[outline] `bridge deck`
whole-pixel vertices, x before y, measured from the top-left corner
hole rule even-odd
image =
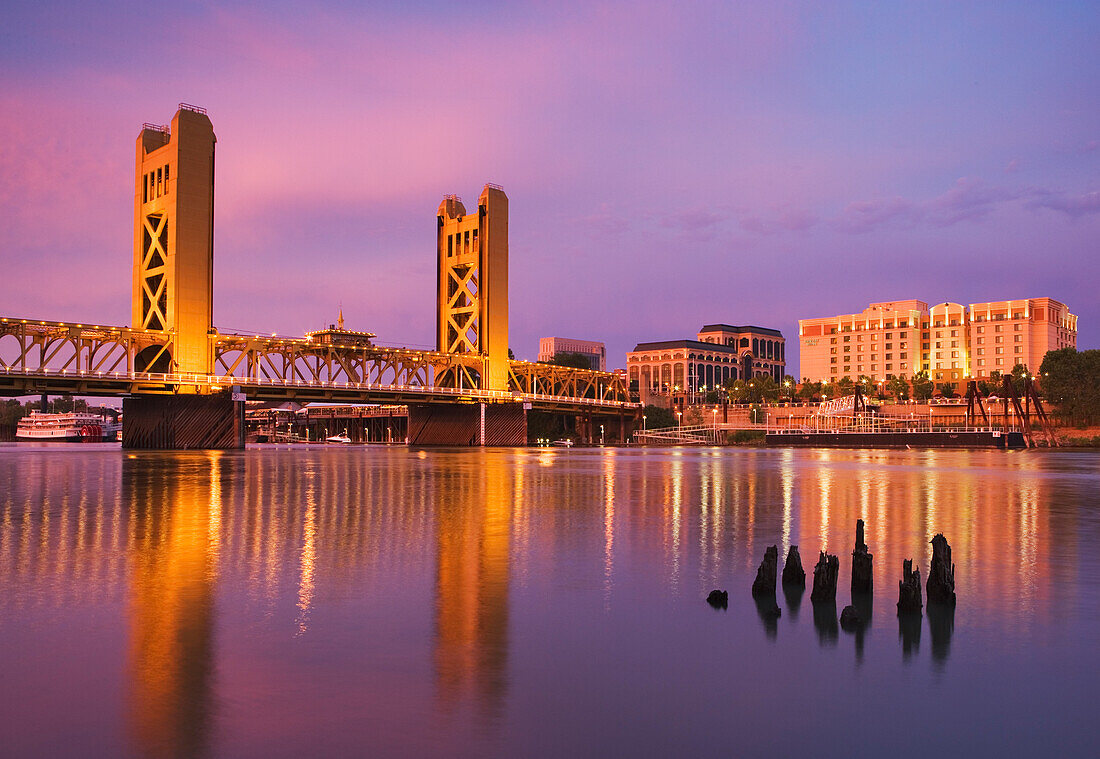
[[[641,405],[631,401],[622,379],[614,374],[518,361],[510,362],[509,391],[478,389],[483,356],[381,347],[316,345],[308,339],[252,336],[212,333],[210,339],[216,372],[205,374],[140,371],[134,364],[141,352],[171,352],[173,341],[171,332],[7,318],[0,320],[0,395],[63,394],[109,396],[219,392],[237,385],[248,399],[307,402],[458,404],[467,403],[528,403],[540,410],[595,413],[633,413]]]

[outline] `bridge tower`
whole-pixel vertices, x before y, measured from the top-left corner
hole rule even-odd
[[[479,196],[476,213],[468,214],[460,198],[450,194],[441,202],[437,215],[437,350],[448,353],[474,353],[483,356],[483,371],[480,378],[480,389],[508,390],[509,357],[508,310],[508,198],[501,187],[487,183]]]
[[[216,139],[206,110],[181,103],[169,126],[145,124],[136,142],[132,311],[132,327],[168,332],[168,339],[143,349],[133,358],[134,370],[160,373],[213,374],[214,366],[212,345],[214,156]],[[201,395],[200,386],[179,384],[171,395],[136,394],[124,399],[123,447],[129,449],[228,449],[244,447],[244,404],[226,393]]]
[[[214,369],[209,334],[212,324],[214,159],[216,138],[206,110],[181,103],[169,126],[145,124],[136,142],[132,323],[133,327],[173,332],[171,347],[162,352],[156,346],[135,357],[135,369],[161,372],[208,373]]]

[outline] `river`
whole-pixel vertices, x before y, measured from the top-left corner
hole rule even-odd
[[[1095,696],[1100,656],[1100,455],[1088,452],[959,450],[627,449],[408,449],[401,447],[266,447],[237,452],[126,452],[113,445],[0,446],[0,756],[788,756],[1093,756],[1098,736]],[[840,555],[836,609],[812,607],[809,596],[779,592],[780,619],[760,615],[749,591],[767,545],[798,545],[809,576],[821,548]],[[913,558],[925,578],[936,532],[952,545],[958,605],[900,624],[895,609],[903,558]],[[876,583],[868,623],[849,632],[835,621],[849,598],[851,555],[858,518],[864,518]],[[713,609],[703,600],[715,587],[730,591],[728,610]]]

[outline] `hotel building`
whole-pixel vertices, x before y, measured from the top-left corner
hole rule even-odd
[[[800,379],[814,381],[835,381],[846,376],[854,380],[866,375],[876,382],[896,376],[907,378],[924,369],[934,381],[958,381],[989,376],[991,372],[1009,373],[1017,363],[1037,372],[1047,351],[1077,346],[1077,317],[1069,312],[1065,304],[1047,297],[971,304],[943,303],[931,307],[919,300],[873,303],[859,314],[799,320]]]
[[[639,343],[627,356],[627,369],[630,382],[645,392],[697,391],[718,387],[730,380],[745,379],[770,374],[778,384],[785,374],[785,341],[780,331],[763,327],[713,324],[704,326],[697,334],[697,339]]]
[[[583,355],[589,360],[590,366],[593,370],[606,371],[606,351],[604,343],[599,342],[557,337],[544,337],[539,340],[538,362],[549,362],[559,353],[573,353]]]

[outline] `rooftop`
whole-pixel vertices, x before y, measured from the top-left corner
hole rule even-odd
[[[724,324],[710,324],[702,327],[699,333],[715,332],[754,333],[782,337],[781,331],[769,328],[765,328],[751,325],[739,326]]]

